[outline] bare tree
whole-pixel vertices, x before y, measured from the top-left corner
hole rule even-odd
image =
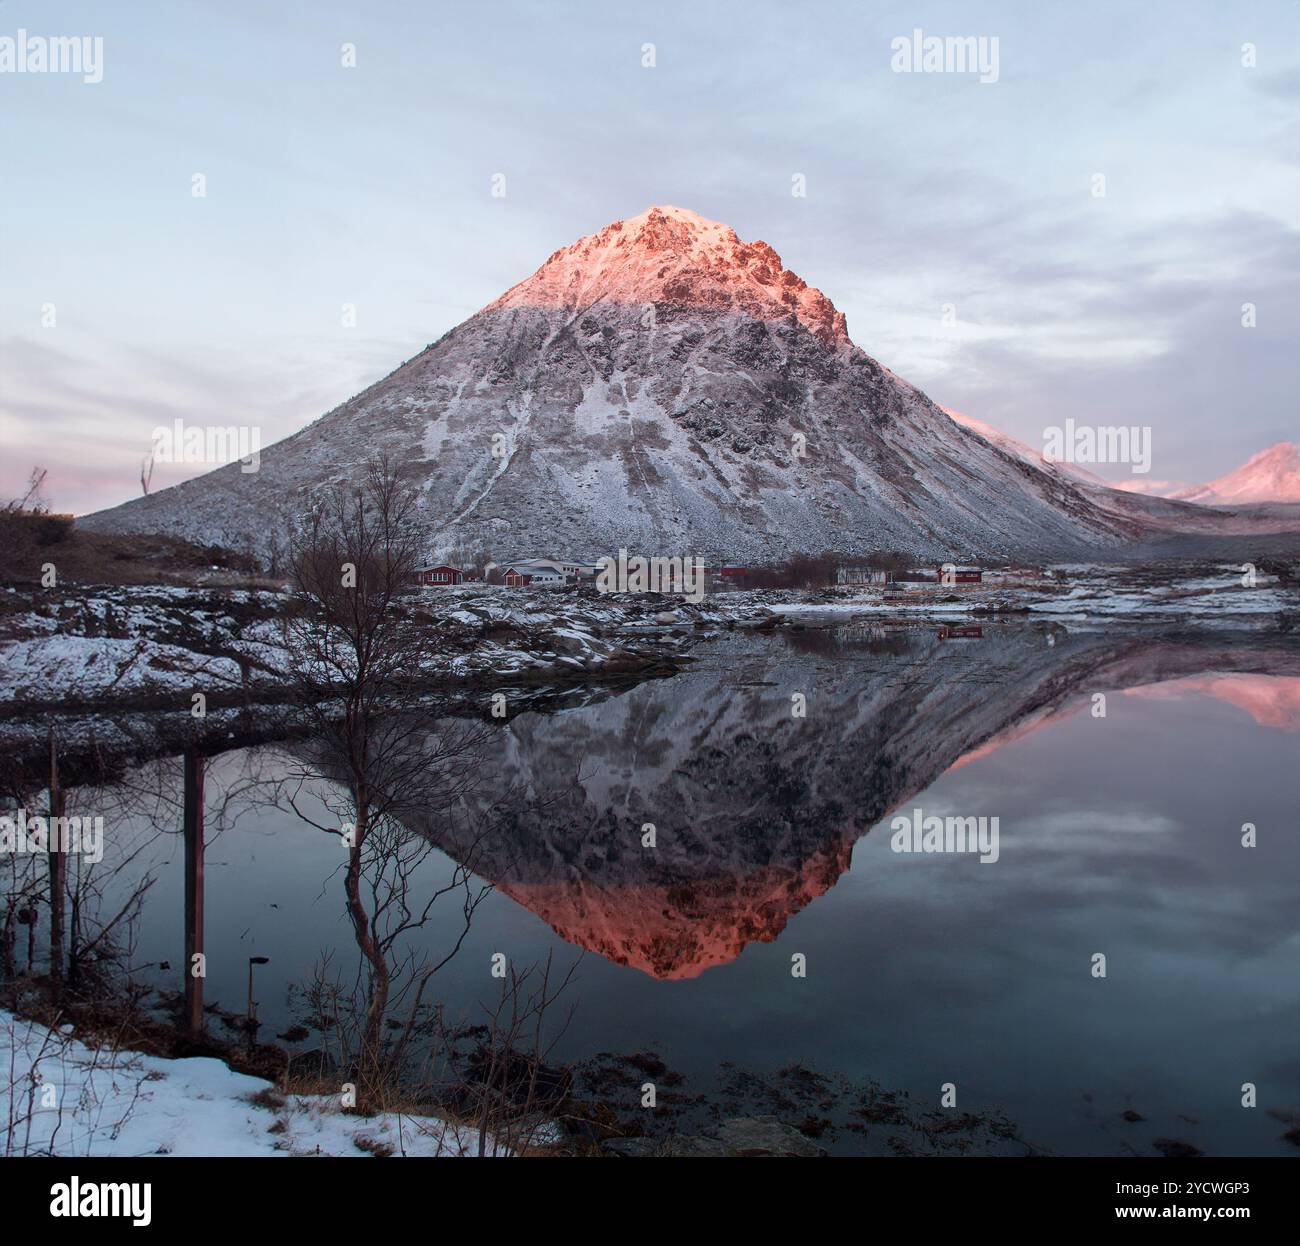
[[[318,499],[291,543],[288,563],[301,606],[285,620],[283,640],[292,688],[311,740],[301,751],[304,765],[284,797],[304,821],[340,837],[346,858],[342,868],[346,909],[361,958],[364,1013],[354,1056],[367,1069],[388,1069],[399,1063],[422,1008],[428,980],[460,946],[475,908],[490,888],[473,882],[473,853],[455,864],[449,879],[425,892],[420,867],[434,849],[430,841],[410,828],[437,818],[484,818],[464,798],[476,782],[478,749],[491,732],[480,724],[435,722],[420,680],[438,654],[436,634],[410,594],[421,553],[416,493],[402,484],[392,466],[383,459],[369,462],[359,485],[339,487]],[[455,893],[464,917],[461,936],[446,955],[429,961],[403,949],[409,936],[428,922],[435,901]],[[307,813],[300,788],[321,775],[338,784],[323,801],[339,825],[330,826]],[[397,1041],[385,1043],[385,1023],[399,1006],[406,1015]],[[350,993],[335,983],[335,1001]]]
[[[48,474],[46,469],[33,467],[24,493],[6,502],[1,509],[8,514],[24,513],[31,514],[46,514],[50,509],[44,498],[44,487]]]

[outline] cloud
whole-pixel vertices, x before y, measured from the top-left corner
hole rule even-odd
[[[0,356],[4,361],[4,402],[0,417],[0,435],[6,452],[0,466],[0,497],[16,496],[34,465],[49,470],[45,494],[53,508],[82,514],[139,496],[141,463],[150,450],[153,429],[181,419],[188,425],[256,426],[263,446],[287,436],[383,374],[413,351],[408,344],[360,340],[352,351],[324,351],[320,343],[303,343],[273,364],[232,349],[170,351],[161,356],[135,344],[93,340],[81,334],[70,349],[31,337],[0,338]],[[151,482],[155,490],[210,470],[204,464],[157,464]]]
[[[1151,424],[1159,476],[1209,480],[1294,430],[1299,129],[1291,107],[1300,79],[1289,19],[1263,11],[1252,20],[1263,70],[1241,69],[1235,18],[1209,13],[1170,57],[1168,12],[1105,5],[1085,11],[983,10],[936,1],[922,14],[927,31],[999,36],[1001,81],[988,87],[960,75],[891,73],[889,42],[919,22],[912,5],[826,3],[814,24],[794,9],[760,5],[739,24],[728,6],[593,9],[581,3],[474,10],[448,24],[425,11],[378,4],[350,19],[358,67],[339,69],[336,47],[305,12],[95,10],[108,50],[105,81],[92,89],[33,79],[6,84],[32,105],[0,113],[13,184],[6,205],[6,301],[0,312],[0,416],[20,481],[33,457],[85,496],[64,501],[79,510],[132,496],[142,437],[166,414],[258,423],[270,439],[292,431],[383,374],[535,269],[554,249],[655,203],[678,203],[772,244],[791,268],[837,303],[859,345],[939,400],[1038,445],[1044,425],[1075,421]],[[359,304],[363,338],[331,332],[343,302]],[[53,356],[34,314],[48,300],[61,309]],[[1123,15],[1126,38],[1117,43],[1096,12]],[[1241,303],[1258,304],[1259,328],[1239,329]],[[189,177],[207,171],[209,198],[190,197]],[[656,43],[656,68],[641,68],[642,43]],[[489,197],[494,174],[507,175],[507,198]],[[790,195],[792,174],[807,176],[807,199]],[[1107,175],[1106,198],[1091,197],[1094,173]]]

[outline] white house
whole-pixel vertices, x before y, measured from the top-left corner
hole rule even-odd
[[[526,583],[544,585],[575,584],[584,576],[592,575],[593,571],[590,565],[568,560],[537,558],[530,558],[499,564],[522,577],[527,577]]]
[[[569,582],[565,574],[557,568],[533,564],[515,564],[515,569],[528,577],[529,584],[545,586],[556,585],[563,585]]]

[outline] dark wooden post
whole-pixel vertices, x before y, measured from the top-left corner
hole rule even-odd
[[[59,780],[57,743],[53,728],[49,734],[49,826],[48,859],[50,918],[50,978],[56,992],[61,988],[64,972],[64,924],[67,864],[66,855],[61,849],[58,833],[59,821],[64,817],[65,799]]]
[[[194,957],[204,952],[204,758],[195,748],[184,752],[184,848],[185,894],[184,1018],[190,1036],[198,1037],[203,1031],[203,977],[195,974]]]

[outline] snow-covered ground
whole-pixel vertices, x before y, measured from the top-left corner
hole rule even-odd
[[[193,689],[218,687],[237,691],[240,686],[240,664],[230,657],[197,654],[184,648],[144,638],[130,639],[98,636],[56,635],[11,641],[0,648],[0,684],[17,699],[64,699],[71,693],[95,700],[116,694],[125,698],[135,694],[186,694]]]
[[[28,704],[137,703],[169,697],[188,708],[190,695],[198,690],[210,699],[272,699],[285,688],[290,638],[280,623],[292,600],[284,593],[157,586],[142,587],[80,586],[54,592],[10,589],[0,601],[0,689],[8,700]],[[629,672],[671,660],[682,642],[676,636],[644,634],[666,607],[644,599],[584,598],[542,590],[516,590],[479,584],[429,591],[412,597],[410,607],[431,632],[428,666],[412,675],[430,681]],[[693,606],[678,611],[685,625],[724,621],[724,614]]]
[[[740,627],[825,618],[896,618],[902,620],[1022,614],[1078,623],[1126,620],[1250,625],[1300,611],[1300,590],[1260,571],[1248,585],[1239,566],[1116,568],[1074,563],[1024,577],[992,572],[982,584],[912,586],[908,591],[886,595],[881,586],[847,586],[825,591],[765,590],[713,593],[699,603],[655,595],[597,595],[589,590],[520,590],[477,584],[427,591],[412,602],[431,634],[430,661],[415,675],[430,683],[565,679],[631,673],[675,663],[697,629]],[[52,594],[10,590],[0,603],[0,693],[19,704],[155,704],[172,701],[187,708],[195,690],[231,705],[243,699],[273,701],[285,688],[288,659],[280,618],[291,600],[281,593],[168,587],[81,587]]]
[[[377,1154],[418,1157],[478,1155],[478,1132],[431,1116],[388,1113],[365,1117],[343,1111],[341,1095],[278,1095],[268,1081],[235,1072],[215,1058],[170,1059],[85,1045],[69,1035],[0,1011],[0,1124],[5,1125],[4,1156],[56,1155],[63,1156],[361,1156]],[[487,1154],[498,1151],[489,1138]]]

